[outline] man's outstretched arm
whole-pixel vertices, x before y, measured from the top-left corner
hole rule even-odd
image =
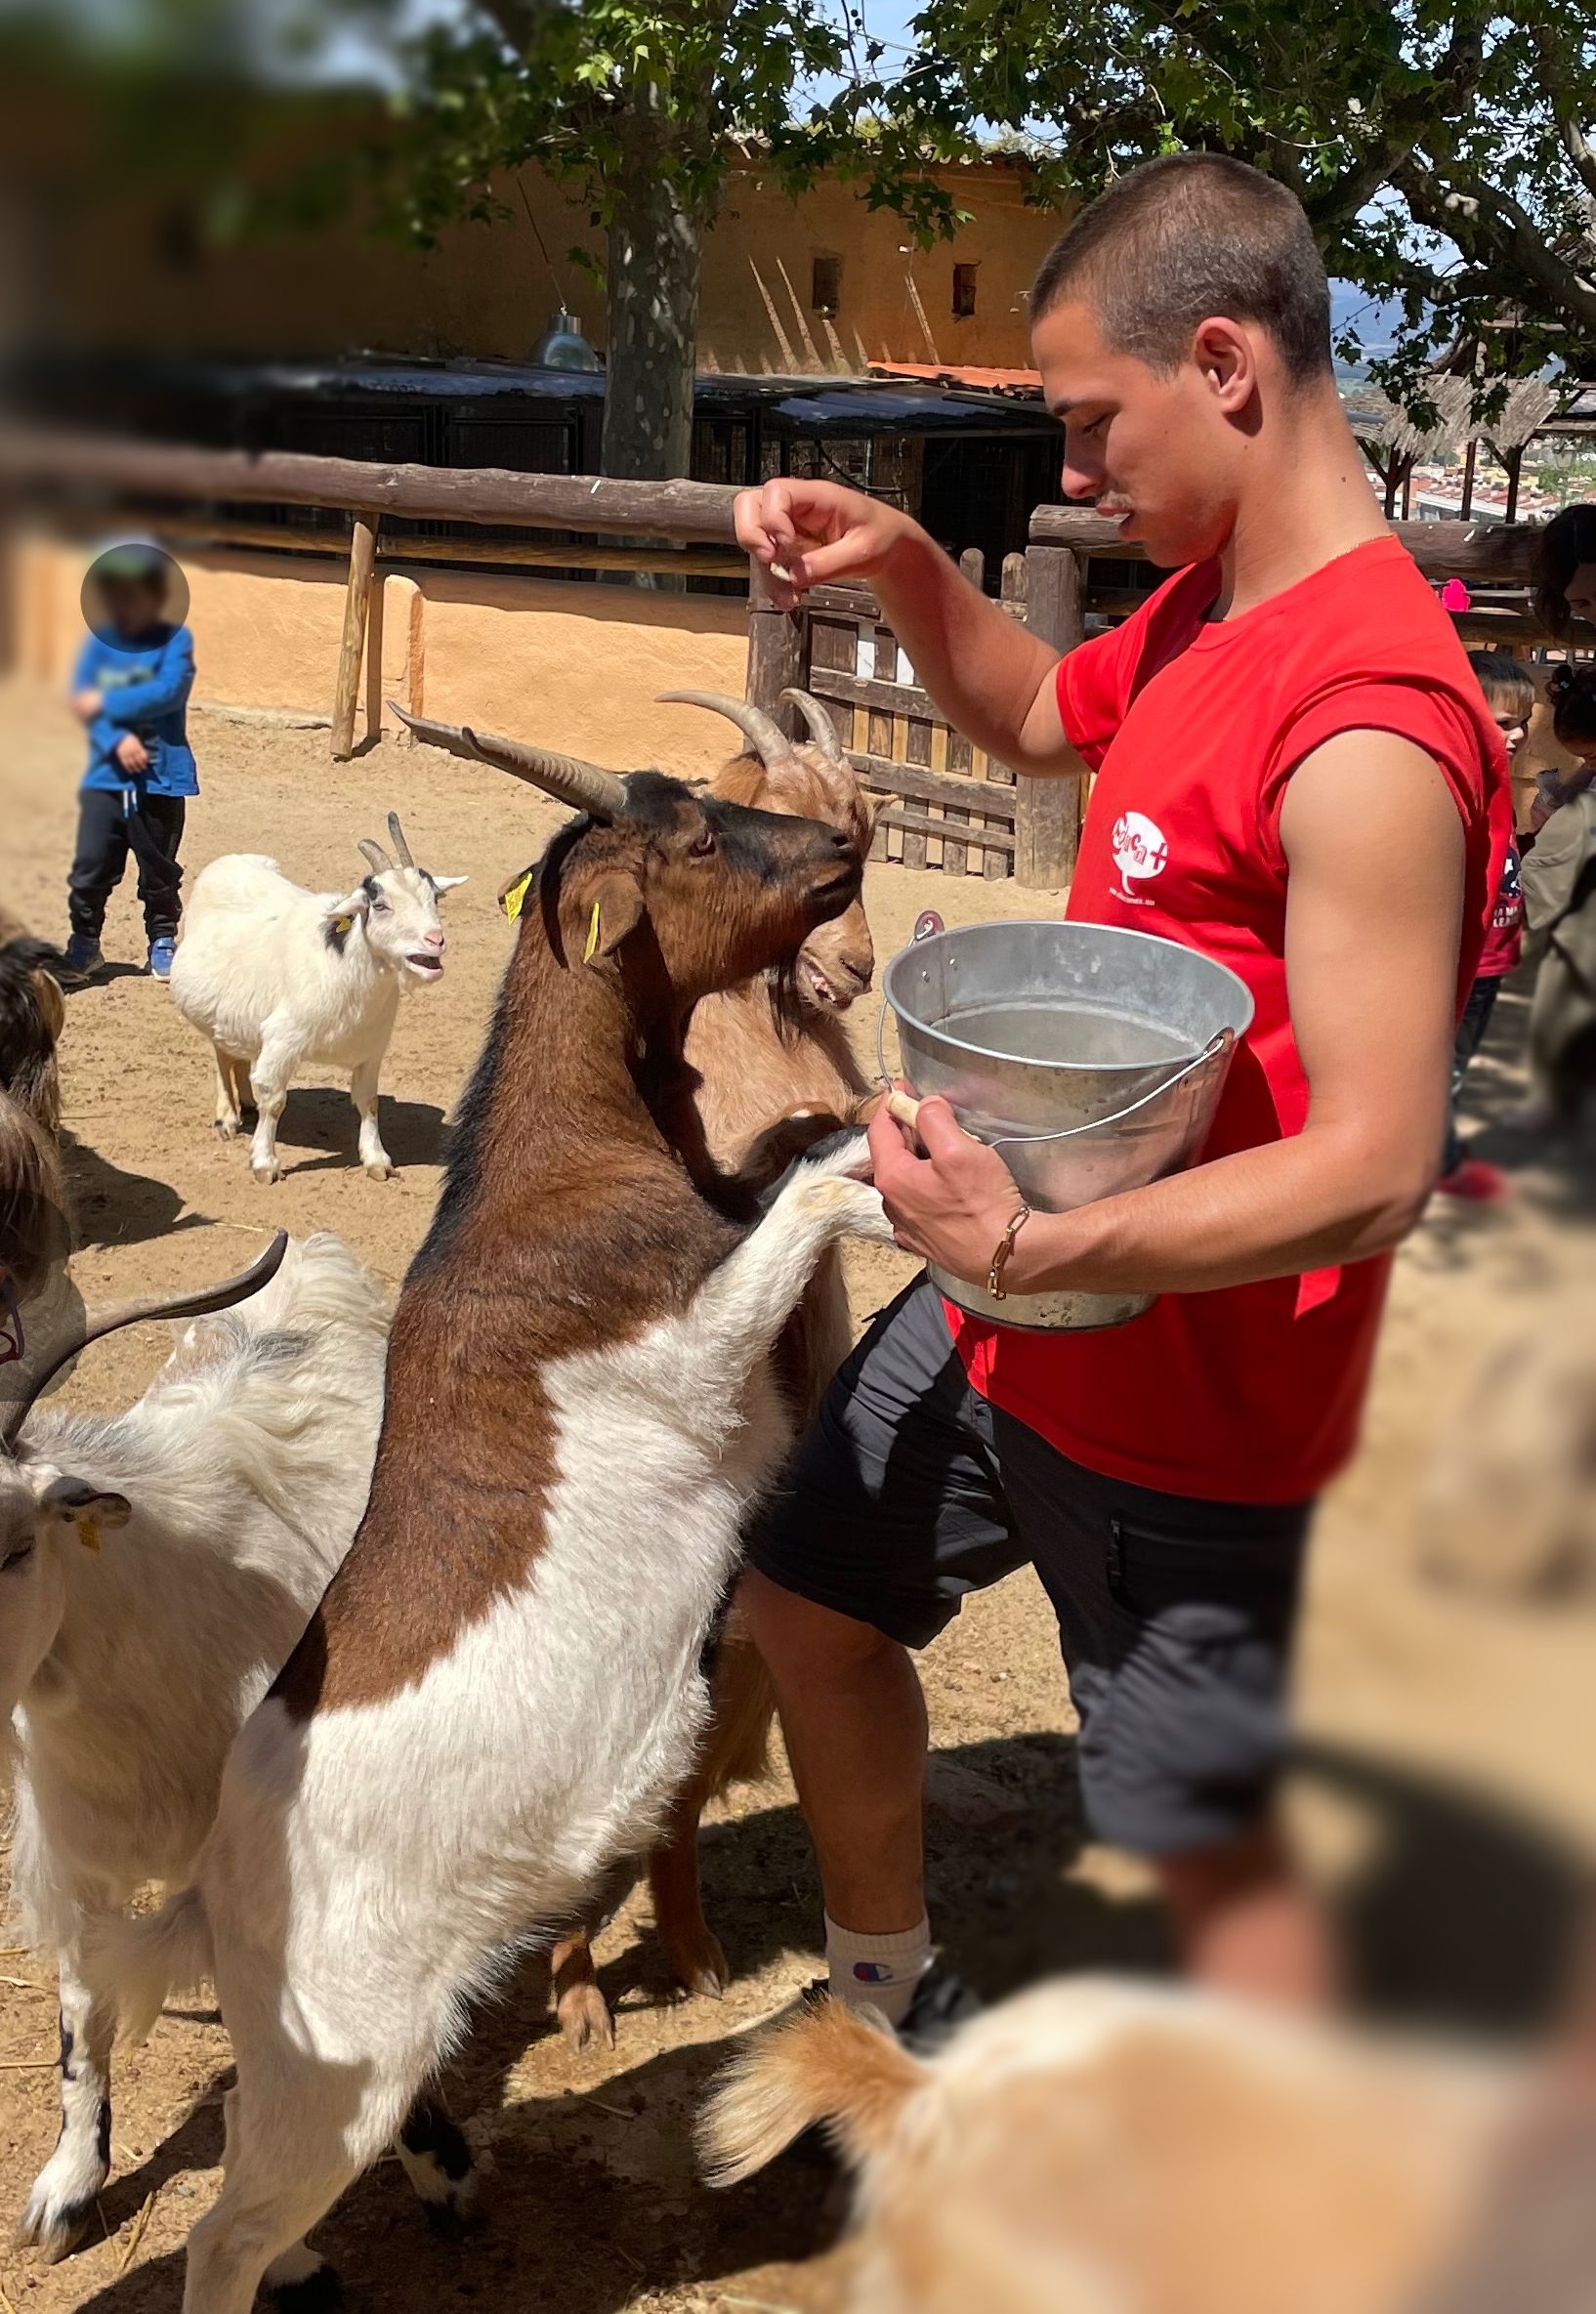
[[[917,680],[959,732],[1014,770],[1034,775],[1085,773],[1087,767],[1066,739],[1055,692],[1059,654],[972,586],[919,526],[898,510],[837,484],[784,478],[740,493],[736,503],[737,540],[763,566],[788,573],[771,580],[777,600],[791,607],[818,583],[868,583],[912,664]]]

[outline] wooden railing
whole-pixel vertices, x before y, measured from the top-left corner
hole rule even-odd
[[[15,431],[0,434],[0,494],[44,490],[53,502],[138,501],[143,522],[162,534],[348,556],[345,614],[332,719],[334,756],[351,753],[373,578],[383,562],[428,561],[747,576],[749,588],[748,695],[795,732],[796,715],[778,696],[786,686],[807,688],[832,707],[863,782],[880,798],[876,857],[1055,891],[1071,877],[1084,798],[1071,780],[1023,779],[954,731],[922,689],[868,587],[819,587],[792,613],[776,607],[761,574],[735,548],[733,486],[686,482],[651,483],[373,463],[281,452],[251,453]],[[1088,623],[1121,617],[1142,597],[1125,583],[1123,566],[1144,556],[1094,511],[1044,505],[1033,512],[1026,553],[1006,557],[999,585],[1002,608],[1064,654],[1084,639]],[[1499,595],[1457,617],[1464,639],[1521,647],[1549,644],[1529,600],[1535,533],[1532,526],[1404,523],[1395,531],[1433,584],[1453,577]],[[384,519],[600,534],[625,543],[447,541],[383,533]],[[341,510],[350,519],[348,535],[253,526],[221,509],[251,503]],[[1113,582],[1094,580],[1093,566],[1109,559],[1122,568]],[[981,584],[981,557],[970,554],[962,567]]]

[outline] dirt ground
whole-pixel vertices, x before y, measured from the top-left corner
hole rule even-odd
[[[1293,1797],[1308,1855],[1341,1890],[1370,1987],[1407,2011],[1489,2024],[1533,2009],[1579,1861],[1595,1852],[1596,1609],[1482,1602],[1427,1579],[1415,1539],[1414,1495],[1436,1430],[1490,1343],[1533,1317],[1547,1293],[1596,1272],[1596,1213],[1586,1161],[1547,1158],[1496,1121],[1519,1094],[1525,991],[1507,994],[1467,1097],[1485,1151],[1513,1170],[1516,1196],[1506,1208],[1435,1210],[1401,1257],[1364,1454],[1325,1505],[1318,1532],[1299,1682],[1304,1755]],[[737,1974],[724,2003],[670,1999],[637,1895],[601,1939],[602,1975],[619,2025],[616,2050],[573,2057],[549,2026],[541,1967],[529,1964],[481,2025],[446,2088],[486,2169],[488,2222],[463,2246],[434,2239],[392,2161],[361,2180],[317,2233],[358,2304],[405,2314],[475,2304],[529,2314],[817,2313],[830,2302],[843,2259],[821,2179],[786,2170],[717,2197],[696,2184],[687,2129],[726,2043],[814,1974],[819,1898],[785,1775],[727,1807],[706,1833],[706,1903]],[[133,963],[145,950],[129,884],[114,902],[105,941],[112,976],[72,998],[63,1054],[80,1251],[73,1272],[87,1301],[200,1282],[241,1267],[274,1227],[334,1229],[396,1283],[430,1216],[454,1102],[478,1046],[511,936],[493,905],[500,882],[534,856],[560,816],[500,776],[390,742],[342,767],[329,764],[326,735],[202,717],[194,730],[204,787],[184,849],[189,872],[226,850],[266,850],[314,888],[346,884],[359,869],[354,845],[397,806],[418,860],[471,881],[447,900],[448,966],[442,985],[407,997],[384,1073],[383,1129],[399,1176],[378,1186],[355,1166],[355,1116],[341,1086],[304,1082],[291,1094],[280,1139],[287,1177],[272,1190],[251,1181],[243,1147],[212,1138],[210,1056]],[[936,1756],[929,1833],[935,1918],[951,1963],[989,1996],[1046,1969],[1160,1964],[1159,1927],[1140,1870],[1084,1840],[1071,1764],[1071,1711],[1041,1589],[1026,1575],[976,1600],[924,1660]],[[21,2314],[150,2314],[178,2303],[183,2237],[216,2193],[229,2043],[214,2014],[174,2013],[117,2066],[110,2181],[92,2240],[55,2270],[0,2250],[0,2305]],[[61,938],[79,744],[59,705],[15,688],[0,693],[0,889],[39,931]],[[0,2240],[55,2137],[54,2011],[46,1964],[15,1952],[0,1960]],[[1009,886],[878,866],[866,889],[879,956],[891,955],[926,905],[955,922],[1019,912]],[[92,1352],[67,1389],[83,1405],[125,1405],[165,1354],[147,1329]],[[851,1273],[861,1321],[889,1298],[908,1265],[872,1248]],[[858,1035],[874,1047],[875,999],[858,1007]]]

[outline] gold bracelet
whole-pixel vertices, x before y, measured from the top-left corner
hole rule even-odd
[[[1031,1210],[1023,1200],[1018,1210],[1010,1220],[992,1256],[987,1283],[987,1290],[993,1299],[1000,1301],[1007,1298],[1002,1280],[1020,1230],[1031,1216]]]

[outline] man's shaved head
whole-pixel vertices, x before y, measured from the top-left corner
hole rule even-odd
[[[1037,274],[1030,296],[1031,327],[1065,301],[1080,301],[1095,314],[1107,344],[1166,374],[1186,358],[1198,324],[1213,316],[1258,324],[1274,339],[1288,378],[1304,386],[1332,376],[1328,290],[1325,273],[1304,210],[1288,189],[1247,165],[1218,154],[1192,152],[1161,157],[1131,172],[1091,202],[1055,244]]]

